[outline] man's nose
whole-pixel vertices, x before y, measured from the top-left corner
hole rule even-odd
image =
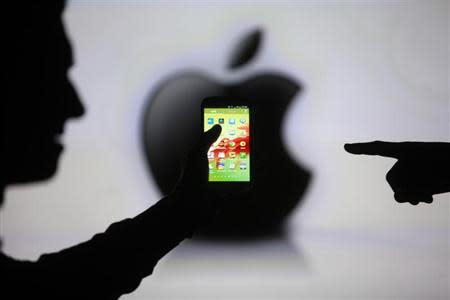
[[[67,113],[68,117],[73,118],[78,118],[84,115],[85,111],[85,109],[73,84],[69,81],[69,86],[66,97],[67,97],[68,102],[67,109]]]

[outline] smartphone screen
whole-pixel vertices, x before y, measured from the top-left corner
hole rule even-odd
[[[213,108],[204,107],[203,111],[204,117],[204,131],[206,131],[216,124],[219,124],[222,128],[221,134],[217,140],[210,148],[208,152],[209,172],[209,182],[250,182],[250,114],[248,106],[229,106],[225,107],[211,107]]]

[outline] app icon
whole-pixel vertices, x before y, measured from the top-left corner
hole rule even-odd
[[[240,169],[242,170],[246,170],[247,166],[248,165],[244,162],[241,162],[240,165]]]
[[[239,133],[239,135],[244,136],[246,135],[246,131],[244,130],[240,130]]]
[[[241,141],[240,144],[241,148],[242,147],[246,146],[246,142],[245,141]]]
[[[223,152],[219,152],[218,154],[218,158],[224,158],[225,157],[225,153]]]
[[[246,152],[240,152],[240,158],[246,158]]]
[[[218,145],[220,147],[224,147],[225,145],[223,141],[220,141]]]
[[[229,124],[235,124],[235,119],[234,118],[230,118],[229,120]]]
[[[231,158],[235,158],[236,157],[236,153],[232,151],[230,152],[229,153],[229,157]]]
[[[207,121],[208,124],[214,124],[214,118],[208,118]]]
[[[242,118],[241,117],[240,122],[241,124],[245,124],[246,123],[246,119]]]
[[[219,118],[218,120],[219,124],[224,124],[224,118]]]
[[[235,169],[235,163],[231,162],[230,161],[229,168],[230,169],[232,170]]]
[[[231,141],[230,140],[229,145],[230,147],[234,147],[235,146],[235,142]]]
[[[215,155],[214,156],[214,152],[208,152],[208,159],[214,159]]]
[[[218,164],[218,169],[220,170],[224,169],[225,165],[225,162],[224,161],[220,161]]]
[[[234,129],[230,129],[232,130],[229,130],[229,135],[233,135],[232,136],[236,134],[236,131]]]

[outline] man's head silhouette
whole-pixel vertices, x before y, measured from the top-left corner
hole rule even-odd
[[[59,136],[63,133],[66,121],[70,118],[79,117],[84,113],[84,109],[68,77],[68,72],[73,63],[70,43],[65,33],[62,18],[62,13],[65,5],[64,1],[49,2],[39,1],[14,6],[12,13],[14,21],[7,30],[5,47],[6,51],[6,64],[7,92],[3,104],[2,129],[2,189],[7,184],[29,182],[48,179],[55,173],[62,146],[58,140]]]

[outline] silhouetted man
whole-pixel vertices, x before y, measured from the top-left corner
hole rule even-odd
[[[450,143],[428,142],[408,142],[394,143],[388,142],[377,141],[373,142],[365,143],[346,144],[345,149],[350,153],[354,154],[377,155],[399,159],[387,174],[386,178],[391,187],[394,192],[394,197],[399,203],[408,202],[416,206],[419,202],[432,203],[434,194],[450,192]]]
[[[184,174],[172,193],[138,216],[111,225],[106,232],[94,236],[91,240],[59,252],[42,255],[36,262],[16,260],[0,252],[0,268],[1,276],[0,299],[117,299],[120,295],[133,291],[139,284],[142,278],[151,274],[157,261],[186,238],[191,236],[195,229],[214,215],[216,211],[217,198],[204,189],[208,174],[206,152],[210,145],[220,134],[220,126],[216,126],[202,136],[197,146],[190,155]],[[12,20],[3,41],[7,93],[2,102],[1,201],[5,187],[12,184],[33,182],[48,179],[55,174],[61,152],[63,148],[58,139],[63,132],[65,123],[68,119],[83,116],[84,109],[66,74],[73,63],[70,44],[65,34],[61,16],[64,6],[64,1],[39,3],[31,2],[27,5],[13,7],[8,13]]]

